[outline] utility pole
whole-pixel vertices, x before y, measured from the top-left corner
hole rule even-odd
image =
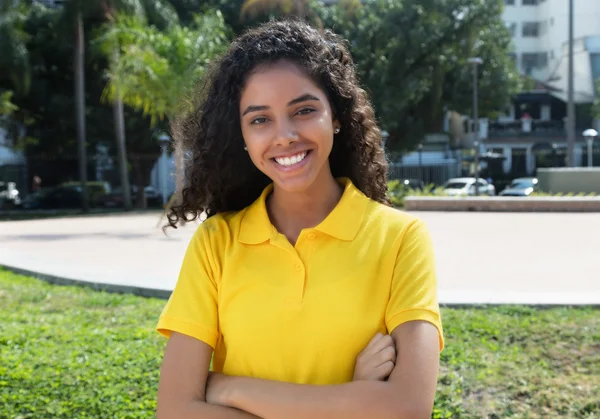
[[[473,120],[474,126],[473,128],[475,137],[474,141],[475,151],[474,161],[475,169],[475,196],[479,196],[479,190],[478,186],[479,182],[479,128],[478,105],[478,65],[483,64],[483,60],[478,57],[473,58],[469,58],[468,62],[473,65]]]
[[[574,37],[574,22],[574,0],[569,0],[569,19],[568,50],[568,92],[567,115],[567,167],[575,167],[574,156],[575,130],[575,116],[574,93],[574,53],[573,49]]]

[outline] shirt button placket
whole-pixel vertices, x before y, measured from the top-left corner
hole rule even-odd
[[[292,305],[297,306],[301,305],[304,290],[305,276],[305,269],[303,263],[299,260],[297,260],[294,266],[294,269],[296,273],[293,277],[293,282],[291,290],[291,294],[286,298],[286,302]]]

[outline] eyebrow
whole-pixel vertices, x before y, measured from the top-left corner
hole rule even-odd
[[[313,95],[308,93],[303,95],[288,102],[287,106],[291,106],[302,102],[309,101],[320,101],[320,99]],[[270,109],[270,107],[265,105],[259,106],[251,105],[246,108],[242,114],[244,116],[249,113],[252,112],[262,111]]]

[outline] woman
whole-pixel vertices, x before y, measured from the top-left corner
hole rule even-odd
[[[443,343],[431,241],[422,220],[388,207],[385,159],[372,107],[357,81],[349,52],[340,38],[330,32],[321,33],[301,22],[270,22],[239,37],[213,70],[196,110],[175,126],[175,138],[191,157],[181,204],[168,214],[171,226],[207,214],[190,243],[177,284],[156,328],[168,338],[159,385],[157,414],[159,418],[379,418],[430,417],[436,386],[439,356]]]

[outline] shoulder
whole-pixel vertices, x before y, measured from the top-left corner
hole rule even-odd
[[[236,238],[239,232],[240,224],[241,220],[246,209],[241,210],[241,211],[218,213],[202,221],[197,227],[192,238],[192,243],[203,243],[212,247],[226,244]]]
[[[427,227],[424,221],[420,217],[375,201],[369,200],[365,216],[365,227],[372,231],[378,231],[386,232],[395,236],[402,235],[407,232],[417,230],[422,231],[426,231]]]

